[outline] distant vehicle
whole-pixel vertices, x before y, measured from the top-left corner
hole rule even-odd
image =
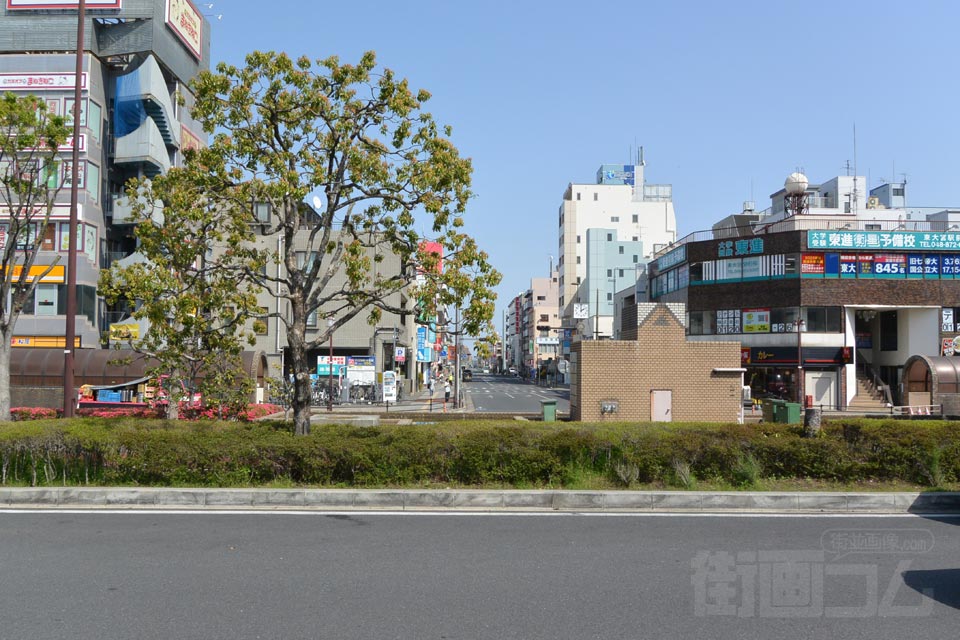
[[[463,368],[461,377],[463,381],[472,381],[472,379],[473,375],[472,370],[468,369],[464,369]]]
[[[485,368],[481,371],[485,374],[489,374],[490,373],[490,369],[489,368]]]
[[[517,371],[516,367],[511,366],[508,370],[509,374],[513,376],[516,376],[518,372]]]

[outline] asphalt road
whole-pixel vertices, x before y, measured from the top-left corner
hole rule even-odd
[[[482,374],[475,374],[472,381],[464,383],[464,389],[471,397],[476,412],[541,413],[541,400],[557,400],[557,411],[565,413],[569,412],[569,390],[565,388],[549,388],[535,385],[516,377]]]
[[[960,521],[902,517],[871,518],[682,516],[320,514],[16,513],[0,512],[0,638],[406,638],[415,639],[494,638],[543,639],[620,638],[860,638],[873,640],[956,636],[960,598]]]

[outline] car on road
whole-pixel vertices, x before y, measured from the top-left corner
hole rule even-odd
[[[471,369],[463,369],[461,373],[461,379],[464,381],[472,381],[473,374]]]
[[[511,366],[510,368],[509,366],[508,373],[512,376],[516,376],[518,372],[517,371],[516,367]]]

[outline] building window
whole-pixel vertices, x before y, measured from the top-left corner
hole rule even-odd
[[[840,307],[808,307],[804,309],[805,313],[805,318],[804,330],[808,332],[827,333],[837,333],[842,331],[842,311]]]
[[[632,217],[632,222],[634,223],[638,223],[638,214],[633,214]]]
[[[611,301],[612,299],[612,293],[607,293],[606,296],[607,301]]]
[[[607,240],[608,242],[613,240],[613,234],[608,233],[607,236]]]
[[[633,255],[632,257],[632,261],[634,264],[638,263],[638,257],[637,255]]]
[[[540,322],[549,322],[549,314],[540,314],[539,319]]]
[[[618,272],[618,277],[622,278],[623,276],[624,278],[624,271],[623,269],[619,269]]]
[[[579,201],[581,200],[581,194],[582,193],[578,192],[576,194],[576,200]]]
[[[598,193],[594,191],[593,196],[594,201],[598,201]]]
[[[577,235],[576,239],[576,243],[579,244],[581,243],[581,236],[579,235]]]
[[[256,203],[254,206],[254,214],[257,221],[261,223],[270,223],[270,205],[267,203]]]
[[[581,264],[581,256],[576,256],[576,264]]]
[[[546,296],[537,296],[537,301],[544,301],[546,300]]]
[[[619,221],[619,216],[612,216],[611,218],[611,222],[618,223]]]
[[[581,283],[581,277],[578,276],[577,279],[576,284],[579,286]]]
[[[882,225],[878,224],[872,224],[868,223],[866,224],[865,225],[865,230],[870,231],[878,231],[882,229]]]
[[[896,188],[896,187],[892,189],[892,195],[895,197],[899,196],[900,197],[904,196],[905,192],[904,188]]]
[[[897,312],[895,311],[880,312],[880,351],[896,351],[898,348],[898,333]]]
[[[633,236],[632,239],[633,242],[637,242],[638,240],[638,236]]]

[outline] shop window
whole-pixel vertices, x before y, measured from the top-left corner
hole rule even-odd
[[[796,331],[796,324],[799,316],[797,307],[789,307],[785,308],[775,308],[771,309],[771,333],[792,333]]]

